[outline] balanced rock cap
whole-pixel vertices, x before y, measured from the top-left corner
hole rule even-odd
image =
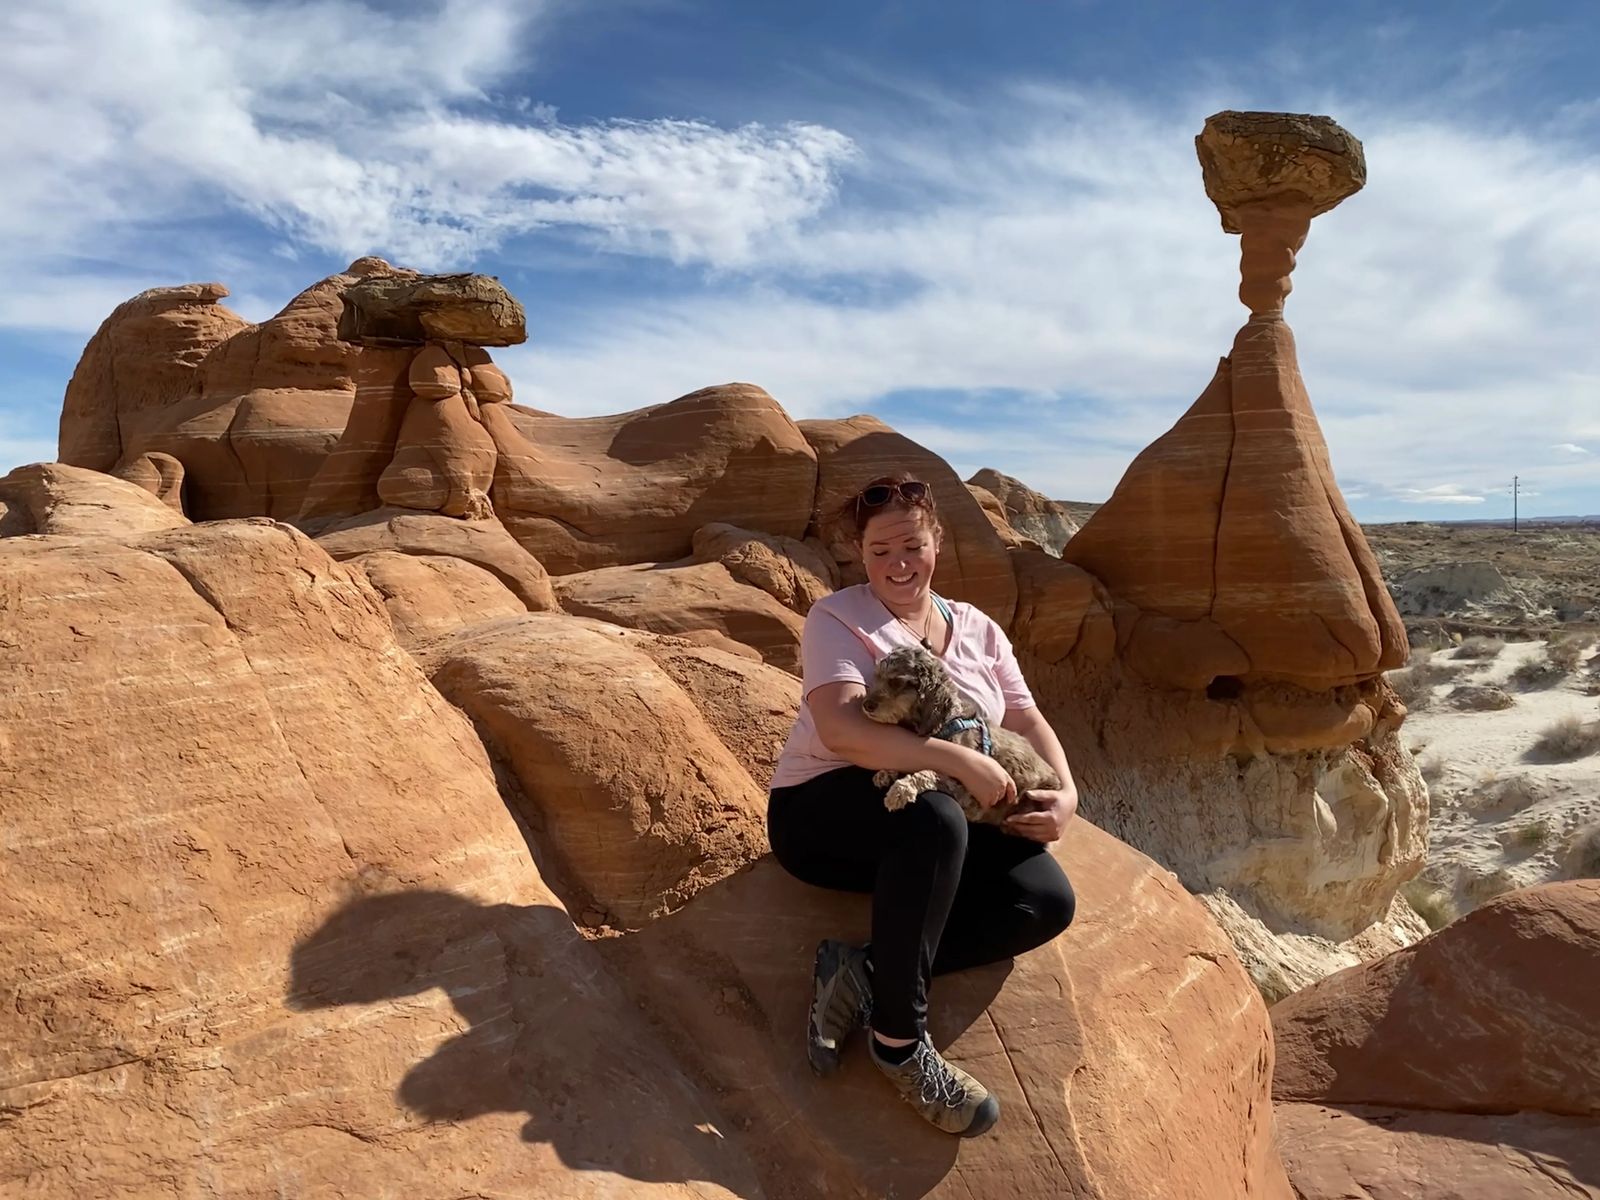
[[[1233,211],[1243,205],[1271,200],[1310,207],[1313,216],[1326,212],[1365,186],[1366,168],[1362,143],[1329,117],[1308,114],[1224,111],[1209,117],[1195,140],[1207,194],[1218,207],[1225,232],[1239,233]]]
[[[420,345],[430,341],[455,341],[478,346],[509,346],[526,341],[524,309],[495,278],[480,274],[416,275],[372,275],[361,279],[342,292],[343,307],[337,334],[342,341],[371,346]]]

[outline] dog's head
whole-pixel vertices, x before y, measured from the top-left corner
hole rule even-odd
[[[880,723],[902,725],[924,736],[931,736],[953,715],[960,702],[953,682],[936,656],[919,647],[902,647],[894,650],[878,661],[873,681],[862,702],[863,714]]]

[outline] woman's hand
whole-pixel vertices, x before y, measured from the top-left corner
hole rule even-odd
[[[1029,810],[1018,812],[1005,820],[1002,827],[1009,833],[1045,844],[1058,841],[1077,808],[1078,798],[1075,790],[1036,789],[1024,793],[1022,799],[1031,806]]]
[[[960,767],[950,772],[982,806],[989,808],[1015,797],[1015,785],[1009,774],[991,757],[975,750],[967,749],[961,760]]]

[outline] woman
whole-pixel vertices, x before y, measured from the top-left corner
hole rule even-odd
[[[928,485],[903,474],[873,480],[839,514],[854,532],[869,582],[827,596],[810,609],[802,635],[803,701],[775,772],[769,806],[769,834],[775,857],[790,873],[810,884],[872,894],[872,938],[865,948],[827,939],[818,948],[807,1050],[815,1071],[835,1070],[843,1043],[857,1029],[871,1024],[871,1056],[909,1103],[940,1129],[964,1136],[980,1135],[998,1120],[998,1103],[981,1084],[938,1054],[926,1035],[927,992],[932,975],[1009,958],[1051,940],[1071,923],[1075,902],[1070,883],[1045,846],[1059,838],[1078,801],[1061,745],[1033,702],[1004,632],[971,604],[947,603],[930,589],[943,534]],[[1061,790],[1031,792],[1032,811],[1011,816],[1003,826],[969,824],[954,798],[927,790],[909,807],[890,813],[871,777],[878,768],[904,773],[928,769],[957,780],[988,806],[1012,797],[1014,786],[994,760],[975,750],[872,721],[859,708],[877,659],[897,646],[920,644],[935,652],[984,717],[1026,737],[1062,780]]]

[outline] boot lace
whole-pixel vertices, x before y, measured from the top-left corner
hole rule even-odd
[[[921,1102],[928,1105],[940,1104],[952,1110],[961,1108],[967,1100],[966,1089],[949,1066],[925,1039],[919,1045],[913,1056],[914,1073]]]

